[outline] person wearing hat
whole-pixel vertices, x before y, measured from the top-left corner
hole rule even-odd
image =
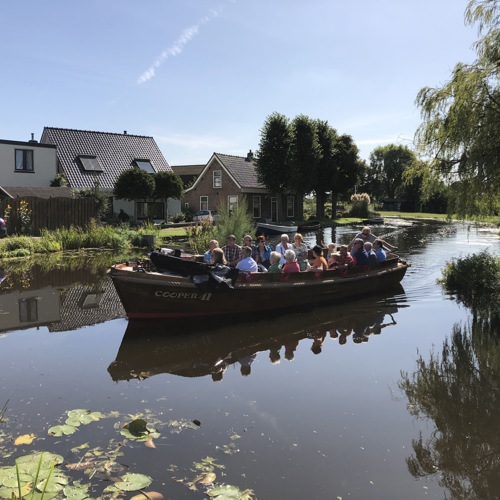
[[[326,260],[323,255],[323,250],[321,246],[317,245],[315,245],[312,249],[313,255],[315,259],[310,269],[312,271],[328,270],[328,265]]]

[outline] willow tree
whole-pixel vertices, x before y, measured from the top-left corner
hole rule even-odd
[[[259,182],[263,184],[271,193],[275,193],[277,204],[277,212],[276,217],[278,221],[282,212],[282,194],[289,189],[290,173],[290,152],[292,136],[289,119],[285,116],[276,112],[267,117],[261,130],[261,137],[258,149],[255,156],[256,170]]]
[[[425,87],[417,94],[416,103],[420,107],[423,121],[416,133],[416,142],[431,159],[429,164],[434,176],[428,176],[430,182],[423,186],[425,194],[432,186],[434,178],[438,176],[448,180],[451,196],[449,209],[462,216],[499,214],[500,210],[500,89],[499,85],[500,55],[500,2],[496,0],[470,0],[465,11],[465,22],[470,25],[477,24],[479,38],[473,46],[477,56],[472,64],[458,63],[452,71],[451,79],[440,88]]]

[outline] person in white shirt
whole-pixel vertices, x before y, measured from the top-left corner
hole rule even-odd
[[[252,257],[252,248],[247,246],[243,246],[241,252],[242,256],[242,260],[237,263],[236,268],[244,272],[258,272],[258,267],[256,261]]]
[[[289,237],[286,233],[281,235],[281,242],[277,245],[276,246],[275,251],[279,252],[281,256],[280,260],[280,264],[282,265],[286,263],[285,254],[286,250],[291,249],[293,250],[293,246],[289,241]]]

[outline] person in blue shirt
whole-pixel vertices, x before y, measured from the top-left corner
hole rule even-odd
[[[263,265],[267,269],[271,266],[270,258],[272,249],[267,244],[264,236],[261,235],[257,237],[257,244],[253,251],[253,256],[257,263]]]
[[[377,257],[375,252],[373,248],[373,246],[371,242],[368,241],[364,243],[364,248],[368,255],[369,261],[371,263],[376,263],[377,261]]]
[[[377,259],[378,263],[386,260],[386,253],[383,247],[383,243],[381,239],[376,239],[373,243],[373,248],[375,252]]]
[[[351,253],[351,255],[355,261],[355,265],[366,265],[370,263],[368,255],[364,247],[364,241],[360,238],[356,238],[353,243]]]
[[[247,246],[243,246],[241,251],[242,259],[236,264],[236,268],[244,272],[257,272],[258,268],[257,264],[252,257],[252,248]]]
[[[217,240],[211,240],[209,243],[209,249],[204,253],[203,260],[205,263],[210,264],[212,263],[213,250],[219,246]]]

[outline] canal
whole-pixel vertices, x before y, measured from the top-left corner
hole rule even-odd
[[[55,468],[68,485],[85,486],[88,497],[130,498],[140,490],[160,493],[165,498],[225,498],[294,499],[338,499],[498,498],[500,450],[500,348],[489,324],[475,322],[472,313],[443,291],[437,281],[447,260],[487,249],[498,256],[500,247],[499,231],[471,225],[392,219],[372,231],[398,247],[400,256],[413,263],[399,288],[354,301],[341,301],[306,312],[293,311],[241,321],[198,321],[128,322],[105,270],[114,259],[102,254],[92,257],[67,257],[55,264],[44,262],[3,264],[7,275],[0,285],[0,498],[9,498],[8,481],[1,468],[14,466],[16,458],[36,452],[59,455],[64,461]],[[344,227],[304,236],[308,244],[350,241],[359,228]],[[147,426],[147,434],[128,431],[131,421]],[[133,482],[144,476],[149,478],[147,487]]]

